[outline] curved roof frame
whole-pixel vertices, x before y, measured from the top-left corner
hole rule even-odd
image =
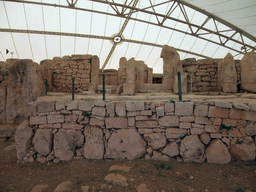
[[[248,43],[248,39],[251,41],[256,43],[256,38],[248,33],[224,20],[208,12],[186,2],[179,0],[167,0],[157,4],[153,4],[152,0],[148,0],[151,6],[145,7],[136,7],[138,0],[126,0],[123,4],[117,3],[113,0],[87,0],[99,3],[106,4],[112,9],[112,13],[94,9],[95,10],[76,7],[76,3],[80,0],[66,0],[68,5],[60,5],[40,2],[21,0],[3,0],[7,1],[19,3],[37,4],[44,6],[50,6],[64,8],[74,9],[82,11],[95,12],[95,13],[109,15],[125,19],[125,20],[120,30],[117,34],[124,42],[129,42],[146,45],[149,45],[157,47],[164,47],[161,44],[122,38],[122,33],[130,20],[137,21],[175,31],[201,39],[235,51],[239,55],[256,49]],[[67,36],[71,36],[113,40],[113,37],[91,35],[72,33],[68,33],[44,31],[27,30],[17,29],[6,29],[0,28],[0,32],[45,34]],[[200,24],[193,23],[191,17],[187,13],[187,9],[192,9],[205,16],[205,20]],[[133,14],[137,12],[140,12],[155,17],[154,21],[150,20],[148,21],[134,17]],[[187,26],[189,30],[182,30],[168,25],[168,20],[170,20]],[[104,69],[119,42],[114,41],[111,49],[102,67]],[[166,14],[157,11],[157,7],[166,4],[171,4]],[[186,50],[176,49],[179,51],[202,57],[207,58],[207,56]],[[178,9],[182,12],[183,19],[172,16],[173,12]],[[237,49],[230,46],[227,42],[232,42],[241,46],[241,48]],[[214,27],[210,28],[206,25],[211,19],[214,23]],[[216,36],[219,38],[212,39],[207,38],[208,34]],[[217,25],[225,26],[225,31]],[[239,34],[240,39],[233,38]],[[245,40],[247,37],[247,43]]]

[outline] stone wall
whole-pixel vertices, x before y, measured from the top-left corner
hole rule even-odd
[[[99,59],[97,56],[87,55],[71,55],[73,56],[56,57],[51,60],[44,60],[40,62],[40,65],[46,65],[45,62],[50,67],[52,75],[52,79],[50,80],[48,78],[48,82],[50,81],[54,91],[61,92],[71,92],[72,86],[72,78],[74,78],[75,92],[90,91],[95,91],[96,87],[99,83]],[[42,77],[46,80],[50,73],[45,73],[45,69],[41,67]]]
[[[34,106],[34,113],[29,119],[29,121],[24,121],[17,130],[15,137],[17,148],[17,155],[19,159],[29,162],[36,160],[42,162],[53,161],[55,162],[86,158],[87,159],[133,159],[140,158],[168,161],[173,157],[181,159],[185,162],[193,162],[202,163],[206,161],[210,163],[217,163],[224,164],[229,163],[232,159],[245,160],[243,161],[255,160],[256,120],[256,104],[249,106],[242,104],[234,104],[223,102],[212,102],[208,103],[204,102],[178,102],[174,103],[134,101],[113,101],[109,102],[99,101],[85,101],[81,100],[71,101],[63,101],[43,100],[37,102]]]

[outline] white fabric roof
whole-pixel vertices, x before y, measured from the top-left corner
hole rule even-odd
[[[181,59],[193,57],[200,58],[206,57],[223,58],[229,52],[237,59],[242,59],[244,50],[251,51],[256,45],[256,0],[187,0],[183,1],[163,0],[141,0],[137,2],[136,7],[131,7],[137,0],[77,0],[42,0],[14,1],[6,0],[0,2],[0,61],[12,57],[5,53],[6,49],[14,53],[13,58],[30,58],[37,62],[46,59],[51,59],[56,56],[60,56],[76,54],[91,54],[99,56],[101,68],[106,63],[106,68],[118,68],[120,56],[129,59],[133,57],[137,60],[143,60],[149,67],[153,67],[154,73],[162,72],[162,61],[160,54],[163,45],[167,44],[178,49]],[[112,40],[114,36],[122,36],[122,42],[116,44]]]

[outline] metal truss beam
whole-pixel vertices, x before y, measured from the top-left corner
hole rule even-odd
[[[153,25],[172,30],[204,40],[232,50],[240,54],[245,54],[249,50],[255,50],[255,47],[252,46],[244,41],[245,37],[256,43],[256,38],[248,33],[224,20],[204,10],[190,4],[181,0],[167,0],[158,4],[153,5],[151,1],[151,6],[142,8],[135,7],[130,4],[127,4],[127,0],[126,0],[124,4],[116,3],[112,0],[87,0],[90,1],[106,4],[110,6],[114,11],[116,13],[110,13],[99,10],[92,10],[84,8],[80,8],[68,5],[60,5],[47,3],[27,1],[25,0],[3,0],[6,1],[20,3],[37,4],[46,6],[50,6],[64,8],[74,9],[82,11],[95,12],[93,13],[104,14],[124,18],[129,20],[133,20]],[[185,6],[190,8],[203,14],[206,16],[206,20],[200,25],[191,22],[186,11]],[[157,22],[147,21],[141,19],[137,19],[130,16],[136,12],[142,12],[146,14],[154,15],[157,19]],[[188,26],[190,30],[189,32],[185,30],[180,30],[167,25],[167,20],[171,20]],[[169,3],[173,3],[167,14],[157,13],[154,7]],[[232,31],[231,35],[224,35],[223,31],[219,30],[216,21],[224,25],[229,28],[227,31]],[[179,9],[186,20],[183,20],[173,17],[172,14],[175,9]],[[211,18],[215,24],[215,30],[207,28],[205,25]],[[238,44],[244,49],[236,49],[226,44],[230,41]],[[216,35],[218,40],[212,40],[205,36],[205,35],[209,34]],[[241,37],[241,40],[238,40],[233,37],[237,34]],[[119,8],[123,11],[119,11],[118,7]],[[192,31],[192,27],[194,28]],[[202,31],[202,33],[199,32]]]
[[[0,32],[4,32],[19,33],[37,34],[42,35],[47,35],[66,36],[75,37],[90,38],[108,40],[112,40],[113,38],[114,37],[101,36],[93,35],[89,35],[74,33],[57,32],[45,31],[29,30],[11,29],[6,29],[0,28]],[[122,39],[123,42],[125,42],[139,44],[145,45],[158,47],[160,48],[164,47],[164,45],[156,44],[148,42],[139,41],[128,39]],[[193,52],[181,49],[177,49],[177,51],[193,55],[198,56],[204,58],[209,58],[209,57]]]

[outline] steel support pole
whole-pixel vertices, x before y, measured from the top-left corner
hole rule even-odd
[[[102,75],[103,79],[103,100],[105,100],[105,74]]]
[[[47,95],[47,88],[48,90],[47,78],[46,80],[45,89],[46,87],[45,92],[46,97]]]
[[[72,100],[74,100],[74,78],[72,78]]]
[[[178,72],[178,87],[179,97],[179,101],[182,101],[182,93],[181,80],[181,74],[182,73]]]

